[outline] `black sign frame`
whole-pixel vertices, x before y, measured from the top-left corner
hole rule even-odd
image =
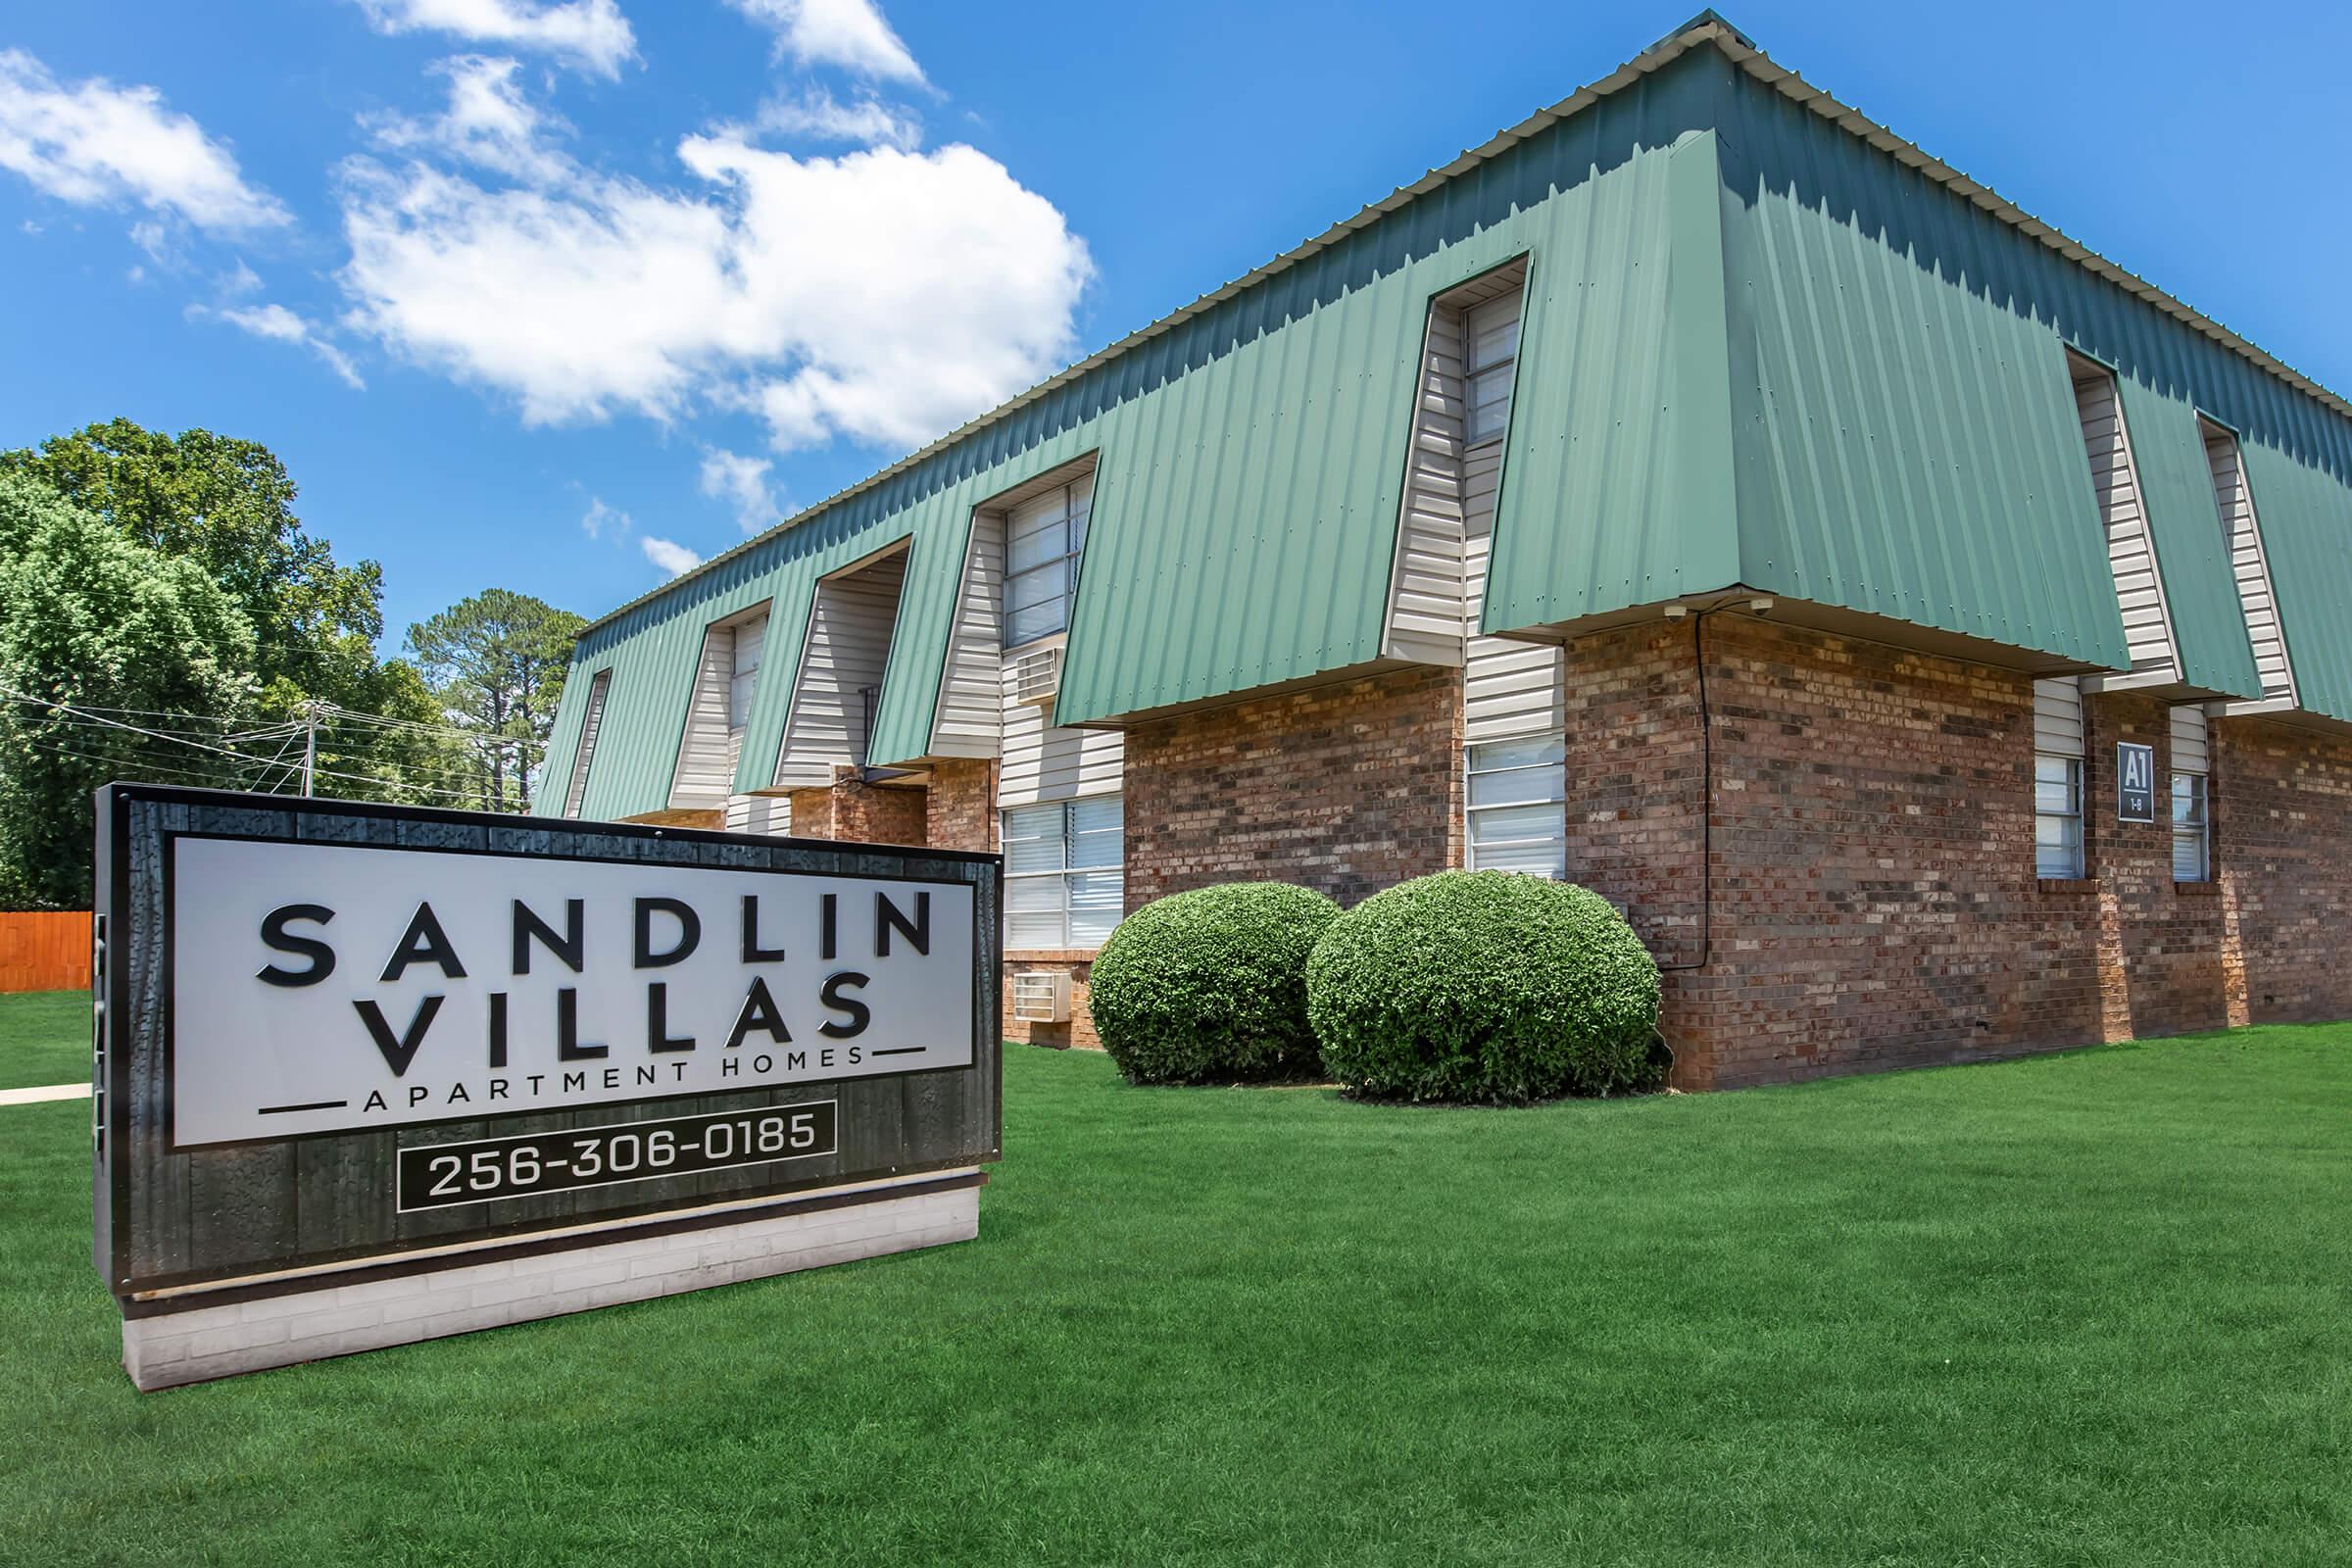
[[[2156,820],[2155,756],[2153,747],[2143,743],[2118,742],[2117,747],[2117,821],[2151,826]]]
[[[323,1267],[447,1266],[452,1253],[502,1241],[545,1249],[540,1233],[717,1207],[729,1219],[755,1218],[761,1201],[832,1204],[828,1187],[967,1169],[1002,1156],[1002,857],[951,850],[731,834],[701,829],[508,815],[144,784],[111,784],[98,792],[93,947],[93,1263],[126,1309],[163,1294],[266,1276],[295,1281]],[[170,845],[193,835],[340,846],[965,883],[972,893],[971,1061],[956,1067],[658,1098],[191,1148],[172,1145]],[[546,1192],[456,1207],[399,1210],[397,1171],[401,1147],[571,1132],[587,1126],[758,1110],[781,1101],[838,1102],[835,1150],[804,1160],[699,1170],[680,1177]]]

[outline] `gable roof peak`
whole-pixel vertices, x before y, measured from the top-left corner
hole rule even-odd
[[[1760,45],[1712,7],[1701,11],[1685,23],[1674,28],[1642,51],[1642,55],[1725,35],[1749,50],[1761,53]]]

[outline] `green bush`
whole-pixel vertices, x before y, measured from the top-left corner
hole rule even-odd
[[[1134,1083],[1187,1083],[1282,1080],[1313,1076],[1320,1066],[1306,1014],[1305,968],[1308,955],[1340,910],[1330,899],[1304,888],[1275,883],[1226,884],[1173,895],[1140,907],[1121,921],[1099,953],[1090,977],[1090,1011],[1102,1044],[1127,1078]]]
[[[1656,963],[1621,916],[1601,896],[1583,888],[1514,873],[1454,871],[1411,880],[1368,899],[1333,923],[1308,959],[1308,1011],[1327,1071],[1365,1098],[1520,1103],[1570,1094],[1603,1095],[1655,1086],[1665,1061],[1655,1029],[1661,999]]]

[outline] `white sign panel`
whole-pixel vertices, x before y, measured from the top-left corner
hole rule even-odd
[[[965,1066],[973,1060],[974,895],[969,884],[188,836],[173,841],[171,879],[172,1143],[182,1147],[507,1114]]]

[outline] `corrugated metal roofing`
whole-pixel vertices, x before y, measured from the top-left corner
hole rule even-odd
[[[1101,450],[1095,514],[1058,717],[1081,722],[1247,689],[1374,659],[1409,419],[1413,353],[1429,296],[1517,254],[1532,255],[1529,312],[1485,627],[1560,621],[1737,579],[2111,665],[2123,662],[2120,619],[2085,565],[2103,567],[2058,339],[2120,366],[2135,444],[2193,405],[2245,431],[2258,507],[2275,556],[2299,677],[2308,659],[2332,665],[2306,687],[2352,718],[2352,635],[2314,603],[2318,584],[2352,576],[2341,517],[2350,408],[2289,368],[1784,72],[1710,14],[1615,74],[868,480],[591,626],[574,667],[616,669],[585,809],[600,816],[655,808],[674,760],[695,649],[707,621],[769,596],[778,619],[737,785],[760,787],[780,734],[813,577],[909,532],[916,540],[872,755],[918,757],[927,740],[971,506],[1090,449]],[[2238,691],[2252,659],[2215,613],[2220,520],[2165,458],[2156,526],[2168,593],[2189,612],[2183,652],[2205,685]],[[574,682],[550,757],[568,760],[587,682]],[[2314,573],[2290,592],[2291,560]]]
[[[1987,279],[1993,254],[2016,235],[1832,125],[1733,72],[1725,100],[1725,259],[1742,583],[2100,666],[2129,666],[2130,657],[2062,345],[2053,327]]]
[[[1695,48],[1715,47],[1758,78],[2038,240],[2219,341],[2349,417],[2352,404],[2233,332],[2041,221],[1771,60],[1711,8],[1611,73],[1387,195],[1268,263],[1115,342],[872,475],[786,519],[759,538],[701,564],[695,572],[711,570],[775,534],[796,527],[956,446],[1137,348],[1319,253],[1472,169],[1672,64]],[[626,603],[591,624],[600,625],[670,591],[670,584]]]

